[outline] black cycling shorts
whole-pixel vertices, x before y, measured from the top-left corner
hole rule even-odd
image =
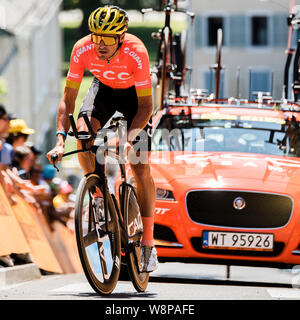
[[[82,117],[82,113],[86,112],[88,116],[95,117],[100,123],[102,129],[110,118],[114,115],[116,111],[121,112],[127,121],[127,128],[128,130],[138,109],[138,101],[135,86],[124,89],[115,89],[105,85],[96,78],[94,78],[87,94],[80,109],[78,118]],[[140,147],[143,144],[139,143],[139,148],[141,151],[151,151],[152,121],[152,117],[151,117],[142,134],[137,136],[133,142],[133,146],[139,142],[144,141],[143,148]]]

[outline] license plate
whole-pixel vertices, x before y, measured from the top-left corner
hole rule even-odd
[[[203,231],[203,247],[206,248],[234,249],[245,250],[256,250],[271,251],[273,250],[274,236],[273,234],[253,233],[226,232],[207,231]]]

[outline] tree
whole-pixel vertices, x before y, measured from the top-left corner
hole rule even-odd
[[[83,19],[81,27],[79,28],[82,35],[89,33],[88,26],[88,18],[91,12],[97,8],[97,7],[101,7],[107,5],[115,5],[120,7],[126,10],[140,10],[146,7],[157,7],[157,5],[162,0],[63,0],[63,10],[77,9],[78,8],[82,10],[83,14]]]

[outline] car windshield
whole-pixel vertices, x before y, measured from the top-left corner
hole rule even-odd
[[[183,115],[168,115],[161,118],[160,122],[154,132],[152,142],[152,151],[217,151],[238,152],[255,153],[296,157],[300,157],[299,122],[293,121],[286,121],[279,118],[244,116],[240,116],[204,114],[193,114],[189,116]]]

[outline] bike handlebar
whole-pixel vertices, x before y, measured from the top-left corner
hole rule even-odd
[[[55,164],[55,163],[58,159],[58,155],[57,154],[53,154],[52,156],[51,154],[51,158],[53,166],[57,171],[58,173],[59,170]]]
[[[92,126],[89,120],[86,112],[83,112],[83,117],[88,129],[88,134],[83,134],[81,133],[79,134],[76,127],[74,119],[73,114],[69,114],[70,123],[73,131],[68,131],[68,135],[70,136],[74,136],[76,139],[81,140],[89,140],[92,138],[96,138],[96,133],[93,131]],[[110,122],[110,126],[107,127],[106,130],[111,130],[115,131],[119,126],[119,121],[127,120],[124,118],[126,117],[118,116],[117,117],[113,117]],[[83,147],[83,149],[81,150],[77,150],[69,152],[64,154],[63,157],[81,152],[84,152],[89,151],[93,148],[89,148]],[[58,155],[57,154],[53,154],[52,156],[51,154],[51,161],[54,167],[58,172],[59,170],[55,164],[56,163],[58,159]]]

